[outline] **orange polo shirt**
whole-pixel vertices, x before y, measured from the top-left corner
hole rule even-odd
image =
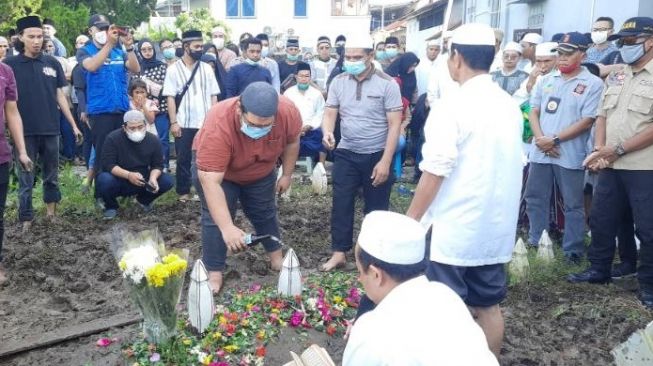
[[[198,133],[194,141],[193,148],[196,152],[196,162],[198,170],[212,172],[225,172],[224,179],[242,185],[249,184],[267,176],[275,169],[278,160],[287,145],[297,141],[301,132],[302,120],[299,111],[289,99],[283,96],[279,96],[279,104],[273,127],[269,134],[257,140],[250,138],[241,132],[241,120],[238,111],[238,97],[228,99],[215,105],[209,110],[202,128]]]

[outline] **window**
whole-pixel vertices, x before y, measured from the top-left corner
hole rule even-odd
[[[435,8],[418,17],[419,27],[419,31],[431,28],[437,26],[442,25],[444,20],[444,10],[441,8]]]
[[[306,17],[307,15],[307,0],[294,0],[294,16],[297,17]]]
[[[227,17],[255,17],[255,0],[226,0],[226,13]]]
[[[369,7],[368,0],[332,0],[332,16],[361,16],[369,14]]]

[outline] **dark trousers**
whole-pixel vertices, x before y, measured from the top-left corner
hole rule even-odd
[[[270,234],[276,237],[280,237],[275,196],[276,178],[276,173],[274,171],[267,176],[251,184],[243,185],[224,180],[221,185],[223,189],[232,220],[235,218],[237,204],[239,200],[246,217],[253,224],[256,235],[265,235]],[[220,231],[210,214],[202,188],[197,177],[197,170],[193,158],[193,181],[201,202],[202,250],[202,259],[207,270],[212,271],[223,271],[226,264],[226,253],[227,249]],[[267,252],[272,252],[277,250],[281,247],[277,242],[265,239],[262,243]]]
[[[0,165],[0,264],[2,261],[2,250],[4,234],[4,213],[7,195],[8,191],[9,175],[9,168],[10,164],[11,163],[7,162]]]
[[[96,178],[96,189],[100,198],[102,198],[106,209],[118,209],[119,205],[117,201],[118,197],[135,196],[138,202],[144,205],[149,204],[172,188],[174,184],[172,177],[164,172],[158,179],[159,190],[155,193],[148,192],[145,187],[139,187],[132,184],[126,179],[119,178],[108,172],[103,172]],[[144,178],[148,180],[149,176]]]
[[[35,163],[40,162],[43,182],[43,199],[45,203],[55,203],[61,201],[61,195],[58,184],[59,142],[59,135],[45,136],[24,136],[27,153],[31,160]],[[22,169],[16,157],[19,179],[19,218],[20,222],[33,220],[34,214],[32,203],[32,192],[35,180],[35,169],[29,172]]]
[[[102,170],[101,162],[102,160],[102,150],[105,139],[113,131],[122,127],[123,121],[123,113],[106,113],[104,114],[93,115],[89,116],[93,142],[93,146],[95,146],[97,161],[95,165],[96,173]]]
[[[72,160],[75,156],[75,150],[76,146],[74,133],[72,128],[68,121],[65,117],[63,113],[60,113],[60,132],[62,140],[62,149],[61,154],[65,160]]]
[[[388,210],[390,193],[394,182],[394,175],[391,168],[389,178],[385,183],[376,187],[372,186],[371,176],[374,168],[383,155],[383,151],[370,154],[359,154],[343,149],[336,149],[334,153],[334,162],[332,175],[333,181],[333,201],[331,221],[332,251],[346,252],[353,247],[353,235],[355,200],[361,187],[363,192],[365,214],[377,210]]]
[[[590,226],[592,233],[592,239],[588,254],[588,258],[593,268],[604,273],[610,273],[615,251],[614,239],[624,219],[628,204],[630,204],[632,214],[641,242],[639,257],[640,263],[638,270],[638,278],[641,286],[653,291],[653,171],[635,171],[606,169],[600,172],[595,190],[590,220]]]
[[[169,122],[169,117],[167,113],[162,113],[157,115],[155,119],[155,124],[157,131],[158,136],[161,143],[163,156],[164,166],[165,168],[169,168],[170,150],[170,142],[169,133],[170,129]]]
[[[177,158],[176,173],[176,190],[177,194],[181,195],[190,193],[191,183],[191,162],[192,152],[191,152],[193,140],[199,129],[187,128],[182,128],[182,136],[175,139],[175,149]]]
[[[637,250],[635,238],[635,231],[632,210],[628,204],[622,220],[622,221],[617,231],[618,249],[619,257],[622,263],[626,263],[632,265],[633,267],[637,265]]]

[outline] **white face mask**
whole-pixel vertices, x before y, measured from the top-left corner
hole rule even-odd
[[[223,49],[224,47],[225,39],[223,38],[213,38],[213,43],[215,47],[219,50]]]
[[[591,32],[591,38],[593,43],[596,44],[602,44],[606,42],[608,38],[608,32],[606,31],[593,31],[595,32]]]
[[[263,57],[264,58],[268,56],[269,52],[269,47],[262,47],[261,53],[261,57]]]
[[[137,143],[141,142],[145,137],[147,132],[144,130],[140,131],[132,132],[128,131],[126,132],[129,139],[134,142]]]
[[[99,31],[94,34],[94,39],[98,44],[102,45],[106,44],[107,40],[107,32],[105,31]]]

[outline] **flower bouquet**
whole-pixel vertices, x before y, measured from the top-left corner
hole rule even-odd
[[[143,330],[146,338],[149,342],[158,344],[166,341],[173,337],[176,333],[177,314],[176,307],[179,300],[187,266],[188,250],[173,251],[167,251],[157,230],[149,230],[138,233],[132,233],[120,228],[114,230],[112,239],[113,251],[124,279],[128,287],[132,300],[136,303],[143,315]]]

